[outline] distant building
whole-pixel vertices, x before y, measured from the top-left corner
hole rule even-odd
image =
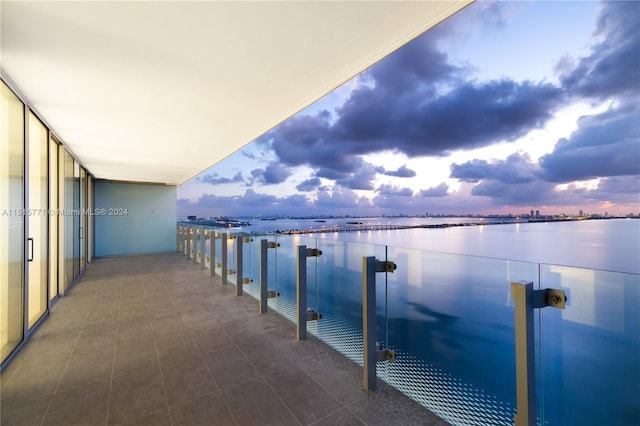
[[[537,210],[535,212],[535,217],[540,217],[540,212],[541,211]]]

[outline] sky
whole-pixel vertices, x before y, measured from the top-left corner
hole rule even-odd
[[[640,2],[552,1],[512,2],[478,1],[408,44],[331,93],[178,188],[178,215],[255,217],[329,215],[364,216],[446,214],[519,214],[538,209],[541,214],[619,214],[640,213]]]

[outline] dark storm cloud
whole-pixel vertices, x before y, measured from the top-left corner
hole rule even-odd
[[[475,183],[484,180],[495,180],[507,184],[514,184],[530,182],[536,179],[536,169],[527,154],[515,153],[503,160],[495,160],[491,162],[484,160],[475,159],[462,164],[452,164],[450,167],[451,173],[450,177],[459,179],[463,181]]]
[[[197,180],[204,183],[208,183],[214,185],[230,183],[238,183],[245,182],[241,172],[238,172],[234,177],[230,178],[222,177],[215,173],[198,177]]]
[[[410,169],[405,165],[403,165],[395,171],[387,171],[382,168],[379,169],[379,172],[385,175],[389,176],[405,178],[409,178],[414,177],[416,176],[416,172],[414,170]]]
[[[312,191],[316,189],[321,185],[321,181],[318,177],[314,177],[306,180],[297,185],[296,188],[298,191],[302,191],[307,192]]]
[[[291,174],[291,170],[285,166],[281,164],[277,163],[271,163],[264,169],[256,169],[251,172],[252,177],[258,182],[267,185],[274,184],[278,184],[284,182]]]
[[[448,190],[449,188],[447,184],[443,182],[437,186],[422,190],[420,190],[419,195],[421,197],[443,197],[449,195]]]
[[[361,168],[356,160],[361,155],[390,150],[403,153],[410,157],[429,156],[444,156],[453,151],[486,146],[498,141],[513,141],[534,129],[541,128],[550,119],[562,101],[562,89],[546,83],[518,82],[506,79],[477,83],[465,79],[472,70],[467,66],[454,65],[438,45],[439,40],[456,32],[454,23],[445,22],[412,42],[369,69],[360,78],[363,82],[335,112],[335,118],[325,111],[314,116],[301,114],[293,117],[261,138],[264,144],[269,142],[282,163],[292,166],[307,164],[319,171],[316,176],[342,180],[348,187],[361,189],[367,186],[360,180],[354,185],[354,176],[344,177],[345,173],[353,174]],[[492,3],[466,15],[482,14],[501,9],[500,4]],[[502,22],[502,18],[491,23]],[[398,172],[409,172],[406,168]]]
[[[578,121],[578,129],[567,139],[558,140],[553,152],[540,158],[540,164],[543,178],[548,181],[560,183],[603,177],[634,175],[640,175],[640,106],[636,103],[613,108],[600,114],[583,117]]]
[[[592,46],[590,54],[579,59],[570,71],[561,74],[561,82],[570,92],[583,96],[601,99],[607,99],[613,96],[633,96],[637,99],[640,82],[640,8],[640,2],[634,1],[613,1],[601,3],[601,7],[597,21],[594,36],[601,41]],[[563,58],[560,67],[565,67],[574,61],[570,58]]]

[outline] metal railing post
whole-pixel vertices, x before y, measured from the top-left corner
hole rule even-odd
[[[216,233],[213,229],[210,232],[210,241],[209,239],[210,245],[210,275],[211,277],[215,277],[215,270],[216,266],[215,259],[215,241]]]
[[[227,285],[228,281],[228,268],[227,264],[228,260],[227,244],[228,240],[228,233],[221,233],[221,271],[222,285]]]
[[[198,257],[197,249],[197,245],[198,239],[199,229],[195,228],[193,228],[193,243],[192,254],[193,264],[197,264],[197,255]]]
[[[200,255],[201,270],[205,270],[205,243],[207,231],[203,229],[201,230],[200,239]]]
[[[306,340],[306,327],[307,321],[320,319],[321,315],[307,308],[307,267],[306,263],[307,257],[319,256],[323,253],[317,249],[307,249],[304,245],[298,246],[297,255],[296,292],[296,314],[297,318],[296,325],[296,341]]]
[[[236,238],[236,296],[241,296],[243,293],[243,245],[244,239],[242,235],[237,235]]]
[[[532,282],[511,282],[511,295],[515,303],[515,334],[516,356],[516,393],[517,413],[514,420],[515,426],[536,426],[536,402],[534,321],[534,309],[550,306],[560,309],[565,309],[566,299],[565,291],[553,289],[534,290]]]
[[[376,339],[376,272],[393,272],[397,269],[395,263],[388,261],[379,261],[372,257],[363,257],[363,261],[362,265],[363,271],[362,277],[363,315],[363,390],[368,391],[377,390],[376,363],[386,360],[392,362],[395,360],[395,352],[389,349],[380,349]]]
[[[186,256],[187,262],[191,257],[191,248],[192,234],[193,228],[188,226],[187,230],[186,241]]]

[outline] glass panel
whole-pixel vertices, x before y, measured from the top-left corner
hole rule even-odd
[[[27,217],[29,222],[29,250],[31,258],[28,264],[28,327],[31,328],[46,311],[48,306],[47,290],[48,256],[48,193],[49,189],[48,182],[48,158],[47,154],[49,141],[47,128],[31,113],[29,119],[29,147],[28,151],[29,171],[29,200]]]
[[[49,141],[49,213],[48,217],[49,225],[49,294],[50,301],[58,295],[58,247],[59,243],[58,238],[58,211],[59,207],[58,200],[58,143],[51,137]]]
[[[276,249],[269,249],[268,253],[269,261],[269,283],[268,290],[276,290],[279,294],[278,298],[273,298],[268,301],[269,307],[283,316],[292,322],[296,323],[296,289],[297,247],[300,245],[305,245],[310,248],[315,247],[315,239],[305,235],[276,235],[276,242],[281,245]],[[272,267],[272,261],[275,257],[275,267]]]
[[[74,160],[68,151],[64,150],[64,210],[63,214],[64,228],[64,252],[65,290],[69,287],[75,278],[74,271],[74,221],[75,217],[74,212]]]
[[[311,306],[322,315],[321,321],[308,322],[308,331],[362,366],[363,362],[362,305],[362,258],[373,256],[380,260],[384,259],[386,247],[373,245],[326,239],[318,239],[317,244],[322,253],[317,259],[317,291],[316,295],[309,294],[308,299]],[[381,275],[377,274],[376,281],[378,307],[384,306],[384,300],[380,295],[380,289],[384,290],[384,280]],[[378,316],[377,325],[383,329],[385,322],[384,317],[384,309],[378,309]]]
[[[541,309],[542,397],[542,416],[545,424],[605,425],[637,425],[640,412],[640,300],[640,275],[549,265],[541,265],[541,280],[544,288],[564,289],[568,298],[565,310],[549,308]]]
[[[86,197],[86,172],[84,168],[80,167],[80,183],[79,187],[80,199],[79,217],[80,225],[78,239],[80,251],[80,271],[84,270],[86,266],[86,232],[87,228],[86,223],[88,215],[86,214],[87,210]]]
[[[80,212],[80,166],[74,159],[73,174],[73,212],[74,210],[73,219],[73,280],[80,275],[80,230],[81,224],[79,212]]]
[[[23,307],[24,235],[24,225],[25,217],[23,213],[24,201],[24,106],[5,84],[0,82],[1,97],[0,102],[0,207],[2,211],[0,215],[0,362],[4,361],[23,339]]]
[[[388,382],[453,424],[513,424],[515,412],[515,344],[513,302],[510,296],[510,281],[537,281],[537,269],[534,265],[502,260],[388,247],[388,257],[398,265],[395,273],[388,274],[389,314],[389,346],[396,351],[396,362],[388,364]]]

